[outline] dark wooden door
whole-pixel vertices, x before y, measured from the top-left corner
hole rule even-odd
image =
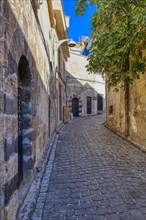
[[[87,96],[87,114],[91,114],[92,112],[92,97]]]
[[[74,117],[78,117],[78,99],[77,98],[73,98],[72,101],[72,112]]]
[[[102,111],[103,109],[103,99],[102,95],[98,94],[98,99],[97,106],[99,111]]]

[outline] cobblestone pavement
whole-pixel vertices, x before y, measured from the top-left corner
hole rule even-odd
[[[98,115],[99,116],[86,117],[74,119],[71,123],[63,128],[59,136],[56,150],[53,154],[54,160],[53,166],[49,164],[46,169],[42,183],[40,193],[37,201],[37,205],[32,220],[40,220],[107,220],[146,220],[146,173],[145,169],[146,163],[146,154],[141,152],[141,151],[131,144],[127,142],[103,126],[104,119],[103,115]],[[52,166],[52,171],[50,174],[50,166]],[[49,186],[48,183],[49,174],[50,175]]]

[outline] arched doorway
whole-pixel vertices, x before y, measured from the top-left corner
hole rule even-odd
[[[79,101],[78,98],[73,98],[72,101],[72,112],[74,117],[78,117],[78,105]]]
[[[30,148],[30,144],[31,140],[25,138],[25,134],[31,127],[31,117],[32,119],[31,110],[31,76],[29,66],[29,64],[25,56],[22,56],[20,59],[18,69],[18,187],[21,185],[24,175],[26,167],[26,164],[24,164],[24,156],[27,156],[25,155],[29,154]],[[27,150],[27,154],[26,153]]]

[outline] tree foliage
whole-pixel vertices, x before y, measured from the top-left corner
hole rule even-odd
[[[84,15],[85,11],[89,4],[92,4],[96,6],[98,10],[93,14],[92,19],[92,32],[93,34],[92,45],[90,49],[92,52],[88,59],[89,63],[87,66],[87,70],[92,73],[95,73],[99,71],[106,73],[107,77],[107,81],[108,85],[116,87],[121,82],[132,83],[134,79],[138,79],[140,74],[144,73],[145,69],[146,57],[144,53],[146,50],[146,0],[76,0],[77,4],[75,9],[77,14]]]

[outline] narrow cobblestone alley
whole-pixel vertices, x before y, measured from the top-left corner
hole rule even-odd
[[[47,165],[40,191],[35,211],[32,218],[34,220],[62,220],[66,219],[71,220],[93,220],[146,220],[146,175],[145,171],[146,159],[146,155],[134,146],[121,138],[103,126],[104,118],[103,114],[97,116],[85,117],[72,120],[70,124],[65,126],[60,133],[56,149],[56,154],[54,148],[54,154],[55,156],[50,177],[49,186],[47,183],[51,165]],[[53,162],[53,156],[51,154],[52,160]]]

